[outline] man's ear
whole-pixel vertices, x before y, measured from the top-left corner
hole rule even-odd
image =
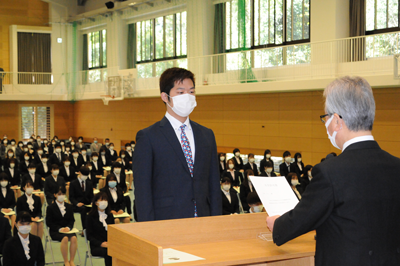
[[[343,124],[343,120],[339,117],[339,115],[335,113],[334,115],[336,120],[334,131],[340,131],[338,130],[342,129]]]
[[[164,92],[162,92],[161,94],[161,98],[166,104],[168,101],[168,95]]]

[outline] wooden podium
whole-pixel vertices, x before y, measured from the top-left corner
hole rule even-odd
[[[315,242],[314,238],[315,232],[311,232],[295,239],[279,247],[271,241],[262,240],[258,237],[259,233],[270,233],[266,225],[266,212],[257,214],[247,214],[170,220],[112,225],[108,227],[108,254],[113,257],[113,266],[126,266],[141,265],[150,266],[163,265],[163,248],[171,248],[204,258],[205,260],[172,264],[177,266],[198,265],[243,265],[294,266],[314,266]]]

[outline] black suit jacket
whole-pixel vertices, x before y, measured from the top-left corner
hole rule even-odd
[[[69,168],[69,174],[68,176],[65,167],[65,166],[60,167],[59,176],[60,174],[63,178],[64,177],[65,182],[70,182],[76,179],[76,173],[75,175],[76,169],[74,168],[70,165]]]
[[[253,168],[249,162],[248,163],[244,165],[244,171],[248,170],[250,170],[248,169],[253,170],[254,174],[254,176],[258,176],[259,174],[257,167],[257,166],[254,162],[253,164]]]
[[[300,171],[300,168],[297,163],[293,163],[293,164],[295,167],[295,171],[299,179],[301,179],[299,178],[303,175],[304,171],[304,163],[302,162],[300,162],[300,164],[302,168]]]
[[[123,192],[124,193],[128,192],[127,191],[126,179],[126,175],[124,170],[125,169],[121,168],[120,177],[120,181],[118,182],[117,180],[117,186],[119,186]],[[111,173],[115,174],[114,173],[113,170],[112,168]]]
[[[108,200],[108,204],[110,211],[112,210],[117,212],[120,210],[125,210],[125,202],[124,198],[123,193],[120,187],[117,186],[117,200],[115,203],[114,201],[108,186],[107,185],[100,190],[100,191],[104,192],[107,194]]]
[[[222,201],[223,210],[222,214],[225,215],[229,215],[234,213],[238,213],[239,215],[239,203],[236,190],[235,191],[232,187],[230,190],[231,201],[230,203],[228,199],[226,196],[223,191],[221,191],[221,195]]]
[[[63,158],[63,154],[61,151],[60,156],[61,160],[60,158],[59,160],[55,152],[49,157],[50,164],[55,164],[59,166],[60,167],[64,166],[63,165],[62,158]]]
[[[244,167],[243,161],[241,157],[239,157],[239,161],[240,163],[237,162],[236,157],[237,156],[233,156],[235,157],[229,158],[234,161],[234,167],[236,171],[239,171],[245,168]]]
[[[106,231],[104,226],[103,225],[99,220],[99,215],[98,211],[97,211],[92,214],[88,214],[87,216],[86,223],[86,230],[87,238],[90,243],[91,250],[92,249],[98,247],[100,247],[102,243],[107,241],[107,231]],[[113,224],[115,223],[114,216],[110,213],[107,214],[106,222],[108,225]]]
[[[35,174],[35,181],[33,182],[34,190],[43,190],[43,187],[44,183],[40,175],[36,173]],[[29,180],[33,181],[31,175],[29,173],[22,176],[21,186],[21,190],[24,191],[23,187],[24,189],[27,180]]]
[[[55,200],[54,195],[55,194],[57,193],[60,186],[65,187],[66,185],[65,179],[60,175],[57,176],[57,182],[55,181],[53,176],[51,175],[50,175],[46,177],[45,182],[44,192],[48,203],[49,204],[53,202]]]
[[[15,265],[22,266],[45,266],[45,258],[42,244],[41,239],[37,236],[29,234],[29,250],[30,248],[29,254],[30,258],[28,261],[25,254],[24,249],[19,236],[17,235],[7,240],[4,245],[3,254],[3,266],[17,266]]]
[[[223,177],[227,177],[230,178],[232,187],[233,186],[240,186],[243,182],[243,177],[242,173],[238,171],[234,171],[234,175],[235,177],[234,179],[231,173],[232,172],[226,171],[223,173]]]
[[[288,179],[288,174],[291,172],[296,172],[296,167],[294,163],[290,163],[290,172],[289,170],[289,169],[285,162],[281,163],[279,167],[280,169],[280,176],[285,176],[289,184],[291,185],[291,180]]]
[[[267,174],[265,171],[261,172],[260,176],[261,175],[262,176],[269,177],[276,177],[277,176],[275,172],[273,170],[270,174],[270,176],[268,174],[268,172]]]
[[[15,196],[13,190],[11,190],[9,186],[7,186],[7,190],[6,197],[4,197],[2,192],[2,188],[0,188],[0,211],[3,207],[4,208],[8,209],[6,208],[14,209],[15,205],[16,205]]]
[[[266,165],[267,161],[267,159],[264,159],[260,161],[260,170],[261,172],[265,170]],[[273,160],[269,159],[268,162],[269,160],[272,164],[272,168],[274,168],[274,164]]]
[[[71,153],[70,160],[71,164],[69,165],[72,167],[78,172],[79,172],[79,168],[80,168],[82,164],[81,157],[79,156],[77,157],[76,162],[76,164],[74,158]]]
[[[42,162],[41,161],[38,165],[37,163],[37,168],[36,172],[42,177],[44,178],[51,174],[51,165],[48,160],[46,163],[47,167],[47,171],[44,170],[44,167]]]
[[[352,144],[345,149],[342,154],[316,165],[312,170],[313,179],[303,194],[301,200],[294,209],[283,215],[274,222],[273,239],[277,245],[281,245],[292,239],[309,231],[317,229],[315,266],[346,265],[400,265],[400,184],[399,180],[400,166],[400,159],[395,157],[380,149],[379,145],[374,141],[364,141]]]
[[[139,221],[145,221],[194,217],[194,203],[196,202],[198,216],[220,215],[222,211],[218,164],[216,160],[217,156],[217,149],[213,131],[194,122],[190,121],[193,132],[195,145],[194,172],[192,178],[180,142],[168,119],[165,116],[162,120],[147,128],[141,130],[137,133],[135,151],[133,155],[133,171],[135,191],[135,201]]]
[[[0,254],[4,254],[1,252],[3,251],[4,243],[5,243],[7,239],[11,238],[11,228],[10,223],[8,219],[4,217],[4,214],[0,212]]]
[[[220,160],[218,161],[219,169],[220,177],[222,177],[224,172],[226,169],[226,160],[222,162],[223,164],[223,166],[221,165],[221,161]]]
[[[27,202],[27,198],[26,194],[25,194],[20,197],[17,200],[16,212],[17,214],[22,211],[26,211],[30,213],[32,217],[33,218],[38,217],[42,217],[42,206],[41,202],[40,197],[36,196],[37,195],[32,194],[32,197],[34,201],[34,205],[33,203],[34,208],[33,211],[31,211]]]
[[[8,167],[3,171],[10,177],[10,186],[18,185],[19,186],[21,182],[21,177],[19,169],[14,167],[14,174],[15,175],[11,176],[11,173]]]
[[[108,157],[111,163],[115,162],[118,157],[118,155],[117,151],[113,150],[113,155],[112,153],[111,155],[112,151],[110,150],[109,149],[108,156]]]
[[[72,205],[65,202],[64,203],[66,212],[64,216],[62,216],[61,212],[56,202],[54,202],[47,207],[46,218],[46,223],[47,225],[50,229],[50,235],[52,235],[52,233],[58,233],[60,229],[64,227],[68,227],[73,230],[75,220]]]
[[[69,194],[69,199],[74,208],[75,211],[78,203],[83,203],[87,205],[91,204],[94,194],[93,196],[93,188],[91,180],[88,179],[84,181],[85,185],[85,191],[82,190],[81,184],[79,179],[75,179],[70,183]]]

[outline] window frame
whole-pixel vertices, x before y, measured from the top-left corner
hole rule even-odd
[[[88,71],[92,70],[101,69],[107,68],[107,57],[108,59],[107,52],[107,47],[108,49],[107,41],[107,30],[104,26],[103,28],[88,32],[87,35],[88,41],[87,39],[88,51]],[[89,49],[90,47],[90,39],[89,35],[92,33],[98,32],[100,33],[99,35],[101,42],[103,39],[103,30],[105,30],[106,32],[106,39],[105,37],[106,49],[105,53],[106,55],[106,60],[105,65],[102,65],[100,64],[104,62],[102,56],[101,58],[100,54],[104,53],[103,49],[103,45],[99,45],[99,61],[100,66],[98,67],[89,67],[90,63]],[[103,43],[102,41],[101,43]],[[100,41],[99,42],[100,44]]]
[[[50,108],[50,136],[47,137],[50,138],[53,136],[54,136],[54,104],[18,104],[18,128],[19,132],[20,140],[25,141],[29,139],[27,138],[23,138],[22,129],[22,108],[25,107],[43,107]],[[34,130],[35,131],[30,134],[34,134],[33,133],[36,135],[38,128],[37,130],[37,126]],[[41,136],[42,138],[45,136]]]
[[[386,33],[400,31],[400,0],[398,0],[398,27],[394,27],[381,29],[367,30],[367,6],[365,6],[365,19],[366,17],[365,26],[365,35],[372,35]],[[374,0],[374,23],[374,27],[376,27],[377,19],[376,10],[377,12],[377,1],[383,1],[381,0]],[[387,15],[387,26],[388,24],[388,16],[389,18],[388,11],[388,5],[386,5]],[[386,4],[388,4],[389,0],[386,0]],[[364,4],[367,5],[367,2]]]

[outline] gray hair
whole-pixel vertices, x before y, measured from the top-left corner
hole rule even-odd
[[[335,113],[341,116],[349,130],[356,132],[359,131],[370,131],[372,130],[375,114],[375,103],[373,93],[370,85],[363,77],[351,77],[347,76],[335,80],[328,85],[324,90],[325,104],[325,111],[329,114]]]

